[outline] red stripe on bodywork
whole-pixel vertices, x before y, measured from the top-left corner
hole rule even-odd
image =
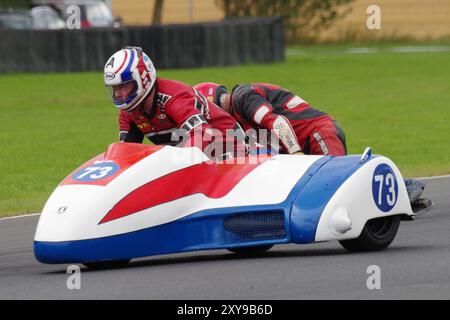
[[[221,198],[227,194],[247,175],[259,165],[267,160],[267,157],[259,157],[256,164],[221,164],[206,162],[176,171],[149,182],[130,193],[117,203],[105,216],[99,223],[100,224],[121,218],[152,207],[191,195],[200,193],[210,198]]]

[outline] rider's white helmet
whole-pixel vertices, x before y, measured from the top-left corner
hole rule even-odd
[[[151,91],[155,85],[156,77],[156,71],[150,58],[138,47],[127,47],[112,55],[108,60],[104,68],[104,83],[113,102],[118,109],[130,112],[137,108],[143,101]],[[127,97],[117,98],[114,92],[117,87],[127,83],[132,83],[133,87]]]

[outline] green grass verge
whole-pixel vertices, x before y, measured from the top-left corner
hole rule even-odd
[[[317,46],[308,48],[300,54],[288,55],[286,62],[267,65],[252,65],[224,68],[210,68],[190,70],[169,70],[159,71],[159,76],[193,84],[204,81],[222,82],[230,88],[236,83],[261,81],[279,84],[297,93],[313,105],[331,114],[340,122],[346,133],[350,153],[361,153],[365,146],[370,145],[375,152],[390,157],[399,167],[405,176],[418,176],[444,174],[450,173],[450,52],[422,53],[410,53],[344,54],[344,46]],[[0,216],[40,211],[51,192],[68,173],[94,155],[101,153],[109,143],[117,140],[117,113],[107,97],[103,86],[101,73],[80,73],[76,74],[16,75],[0,75],[1,114],[0,157]]]

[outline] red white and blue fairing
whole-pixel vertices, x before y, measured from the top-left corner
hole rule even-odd
[[[45,205],[36,230],[34,246],[36,259],[44,263],[81,263],[114,260],[123,260],[152,255],[208,249],[248,247],[284,243],[307,243],[330,240],[356,239],[369,219],[395,215],[413,215],[401,174],[393,162],[384,156],[352,156],[334,157],[330,156],[264,155],[246,157],[244,164],[213,163],[197,148],[182,148],[126,143],[117,143],[109,146],[106,152],[87,162],[67,177],[55,190]]]

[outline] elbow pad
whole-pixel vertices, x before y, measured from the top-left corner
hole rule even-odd
[[[281,116],[277,116],[272,126],[272,130],[274,130],[279,139],[281,146],[287,154],[292,154],[296,152],[301,151],[301,148],[299,144],[295,133],[292,127],[289,122],[285,117]]]
[[[120,142],[124,142],[128,134],[128,131],[120,131],[119,134],[119,140]]]

